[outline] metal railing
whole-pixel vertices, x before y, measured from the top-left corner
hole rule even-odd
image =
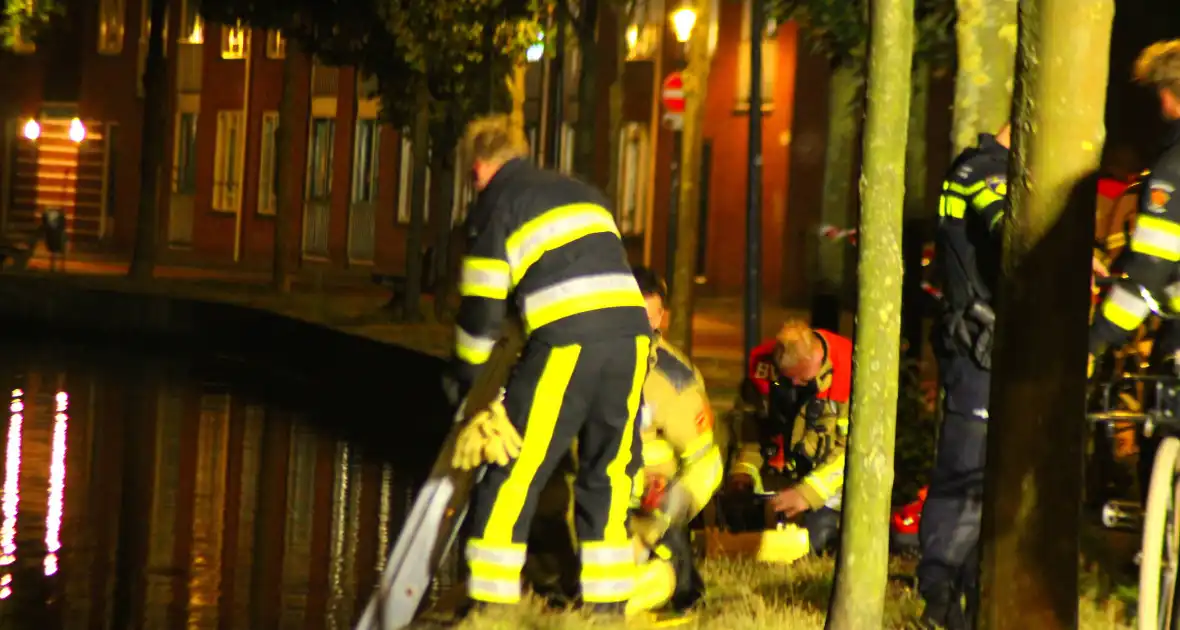
[[[374,262],[375,250],[375,208],[372,202],[356,202],[351,205],[349,215],[348,244],[347,250],[349,263],[355,263],[370,264]]]

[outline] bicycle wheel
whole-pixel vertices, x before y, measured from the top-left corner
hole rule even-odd
[[[1144,514],[1139,581],[1138,626],[1139,630],[1155,630],[1170,629],[1172,606],[1174,595],[1174,570],[1177,546],[1174,540],[1174,501],[1177,467],[1180,462],[1180,439],[1168,437],[1161,442],[1154,459],[1150,483]]]

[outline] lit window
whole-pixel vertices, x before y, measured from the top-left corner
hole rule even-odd
[[[741,38],[738,53],[738,84],[736,109],[741,110],[749,109],[750,74],[751,0],[743,0]],[[761,97],[763,109],[769,109],[773,102],[778,53],[776,36],[777,32],[777,23],[769,18],[762,45],[762,86]]]
[[[277,182],[278,178],[277,163],[277,136],[279,124],[279,115],[277,111],[263,112],[261,139],[258,198],[258,213],[267,215],[274,214],[277,206]]]
[[[101,0],[99,11],[98,53],[106,55],[117,55],[122,53],[125,30],[125,17],[126,11],[125,0]]]
[[[316,118],[312,119],[309,145],[307,199],[313,201],[329,201],[331,196],[332,184],[335,131],[335,120],[330,118]]]
[[[199,13],[199,0],[185,0],[183,8],[180,41],[181,43],[200,44],[204,42],[204,25]],[[147,2],[151,0],[143,0]]]
[[[173,193],[183,195],[194,195],[196,187],[196,160],[197,112],[183,112],[177,114],[174,140],[173,179]]]
[[[404,130],[402,134],[400,153],[398,203],[397,221],[401,224],[410,224],[412,192],[414,168],[413,146],[409,136],[409,130]],[[425,186],[423,218],[428,219],[430,207],[429,201],[430,193],[430,172],[428,168],[425,177]],[[429,164],[429,150],[427,160]]]
[[[354,161],[352,203],[371,203],[376,201],[379,175],[379,154],[381,127],[376,119],[362,119],[357,121],[356,140],[356,153]]]
[[[619,157],[619,171],[616,175],[618,225],[623,235],[634,235],[644,232],[646,220],[646,202],[649,161],[648,137],[646,128],[638,123],[629,123],[620,130]]]
[[[241,147],[243,132],[242,111],[226,110],[218,112],[215,154],[212,207],[214,210],[235,212],[240,208],[242,175],[241,160]]]
[[[224,59],[244,59],[248,51],[250,33],[249,28],[238,23],[232,26],[224,25],[221,28],[221,57]]]
[[[266,42],[266,56],[270,59],[281,59],[285,57],[286,49],[286,40],[280,30],[273,29],[267,31]]]

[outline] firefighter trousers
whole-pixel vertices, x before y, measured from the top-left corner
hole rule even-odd
[[[574,485],[574,523],[579,542],[581,599],[587,604],[619,604],[630,598],[635,575],[634,552],[628,532],[628,513],[633,478],[642,464],[638,419],[643,384],[647,375],[650,337],[644,335],[556,347],[535,339],[529,340],[507,384],[504,405],[508,416],[524,440],[519,457],[504,467],[490,465],[480,483],[473,490],[470,537],[466,550],[469,569],[468,592],[473,601],[514,605],[521,598],[521,573],[526,557],[526,542],[542,489],[577,438],[577,474]]]
[[[978,557],[987,433],[987,401],[991,375],[965,357],[940,358],[940,375],[945,390],[944,419],[939,434],[936,458],[931,474],[927,498],[922,511],[919,529],[921,557],[917,570],[919,591],[929,606],[956,606],[960,596],[966,596],[969,607],[977,600],[978,582]]]

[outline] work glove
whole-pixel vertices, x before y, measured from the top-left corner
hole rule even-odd
[[[509,420],[501,402],[497,399],[485,409],[476,414],[461,430],[457,438],[455,451],[452,460],[452,466],[460,470],[471,470],[485,463],[493,463],[503,467],[519,455],[523,442],[521,437]]]

